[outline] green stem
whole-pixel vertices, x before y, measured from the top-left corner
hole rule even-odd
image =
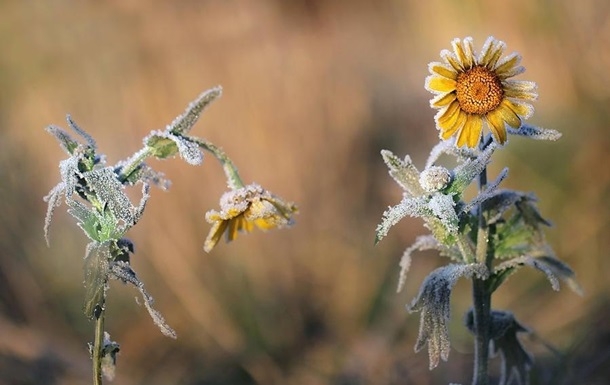
[[[153,154],[154,150],[152,147],[145,146],[131,157],[122,168],[119,176],[119,180],[123,181],[128,178],[130,174],[136,170],[144,161],[147,158]]]
[[[489,345],[490,339],[489,332],[490,328],[491,294],[487,280],[476,278],[473,278],[473,301],[474,323],[474,333],[475,337],[474,348],[475,357],[474,362],[474,372],[472,385],[489,385],[489,379],[488,375]],[[487,268],[491,268],[493,250],[489,246],[489,229],[481,205],[479,205],[478,214],[479,216],[477,236],[476,257],[477,262],[486,264]],[[485,168],[479,176],[479,192],[483,191],[487,183],[487,169]],[[489,138],[482,138],[480,146],[482,152],[490,142]]]
[[[212,143],[200,138],[190,137],[184,137],[193,142],[198,144],[202,149],[207,151],[211,153],[221,164],[228,181],[228,184],[231,189],[236,189],[244,187],[244,184],[240,177],[237,169],[231,160],[222,149],[218,147]]]
[[[104,338],[104,307],[102,304],[99,316],[95,319],[95,334],[92,354],[93,372],[93,385],[102,385],[102,368],[101,370],[102,359],[103,351],[102,353]]]

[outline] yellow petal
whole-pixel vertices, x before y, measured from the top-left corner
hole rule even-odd
[[[456,81],[448,78],[439,76],[431,75],[426,78],[425,86],[428,91],[434,92],[445,93],[453,91],[456,89]]]
[[[505,43],[494,38],[490,36],[485,43],[479,59],[479,64],[482,65],[491,70],[495,69],[496,63],[497,63],[505,48]]]
[[[455,80],[457,79],[457,73],[455,70],[448,66],[438,62],[433,62],[429,64],[429,70],[431,73],[440,75],[440,76]]]
[[[527,111],[522,104],[518,106],[505,98],[497,109],[501,115],[504,121],[512,127],[515,128],[519,128],[521,125],[521,119],[517,111],[521,111],[527,113]]]
[[[450,43],[453,47],[453,51],[457,59],[461,64],[461,68],[467,69],[472,67],[472,41],[468,44],[463,44],[467,42],[468,38],[466,38],[463,43],[460,39],[455,39]]]
[[[505,91],[505,96],[514,98],[518,99],[529,100],[536,100],[538,95],[536,91],[537,86],[535,82],[525,81],[507,80],[502,83],[504,87]]]
[[[471,148],[475,148],[478,144],[480,140],[482,128],[482,119],[480,116],[472,114],[468,114],[466,121],[462,129],[458,135],[457,142],[457,147],[461,147],[465,144]]]
[[[458,112],[460,109],[459,103],[456,99],[448,106],[444,110],[440,110],[435,117],[437,123],[443,127],[450,127],[454,123],[458,116]]]
[[[523,119],[527,119],[532,115],[534,110],[531,104],[525,103],[513,102],[509,100],[505,100],[504,105],[514,112],[519,117]],[[512,126],[516,128],[519,126]]]
[[[456,100],[456,94],[453,92],[449,92],[451,93],[443,94],[439,95],[432,99],[430,102],[431,107],[436,108],[440,108],[444,107],[448,105],[455,100]]]
[[[500,144],[504,144],[506,140],[506,134],[505,123],[503,119],[499,108],[485,115],[488,123],[488,126],[493,136],[495,141]]]
[[[218,221],[213,224],[204,243],[204,250],[209,253],[217,244],[228,225],[228,221]]]
[[[447,50],[442,50],[440,54],[441,58],[446,62],[458,72],[463,72],[464,70],[463,66],[461,64],[454,54]]]
[[[501,77],[505,74],[510,72],[512,70],[517,67],[521,60],[521,56],[515,52],[504,58],[498,62],[494,71],[497,75]],[[515,74],[510,76],[517,75]]]
[[[456,114],[457,118],[450,127],[444,128],[442,129],[440,137],[445,140],[450,138],[463,126],[467,119],[468,114],[461,110]]]

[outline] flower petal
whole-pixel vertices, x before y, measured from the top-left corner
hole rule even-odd
[[[455,90],[456,86],[456,81],[448,78],[434,75],[431,75],[426,78],[425,84],[425,88],[430,91],[433,92],[445,93],[450,92]]]
[[[518,67],[521,60],[521,56],[518,53],[514,52],[509,55],[498,61],[498,62],[494,70],[499,77],[503,77],[504,74],[511,72],[514,68]]]
[[[443,127],[448,127],[452,125],[457,119],[457,115],[460,110],[459,102],[456,100],[444,109],[439,111],[435,117],[437,123]]]
[[[485,115],[488,123],[488,126],[494,138],[497,143],[502,144],[506,141],[506,132],[505,123],[501,113],[500,109],[497,109]]]
[[[209,232],[204,244],[204,250],[209,253],[216,245],[219,241],[222,236],[228,225],[228,221],[216,221],[213,225]]]
[[[494,69],[505,48],[505,43],[496,39],[492,37],[489,37],[486,42],[480,56],[479,60],[479,64],[484,66],[491,70]]]
[[[456,100],[456,95],[454,92],[450,92],[445,94],[441,94],[432,99],[430,102],[431,107],[436,108],[440,108],[444,107],[448,105],[455,100]]]
[[[440,136],[442,139],[447,140],[456,134],[464,125],[467,119],[468,114],[460,110],[457,114],[457,116],[455,120],[451,126],[441,127],[442,129]]]
[[[505,100],[503,103],[522,119],[528,119],[533,113],[534,109],[532,105],[528,103],[516,102],[518,101]],[[520,126],[513,126],[514,128],[518,128]]]
[[[505,96],[519,99],[530,100],[536,100],[538,95],[536,91],[537,87],[535,82],[511,80],[507,80],[502,83],[505,91]]]
[[[463,66],[461,64],[454,54],[447,50],[442,50],[440,54],[441,58],[458,72],[463,72],[464,70]]]
[[[482,126],[482,119],[480,116],[472,114],[468,114],[466,121],[462,129],[458,135],[457,140],[457,147],[461,147],[465,144],[471,148],[475,148],[479,142],[481,136]]]
[[[437,62],[433,62],[429,64],[429,71],[434,75],[436,74],[453,80],[457,79],[457,72],[451,67],[447,65]]]
[[[467,37],[462,41],[458,38],[453,40],[451,44],[456,57],[461,64],[463,69],[467,69],[471,68],[473,64],[472,47],[472,38]]]

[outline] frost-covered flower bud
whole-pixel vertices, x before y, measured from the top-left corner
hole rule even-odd
[[[419,180],[421,187],[427,192],[436,192],[441,190],[447,186],[451,180],[451,174],[449,170],[443,167],[439,166],[431,166],[421,172]]]

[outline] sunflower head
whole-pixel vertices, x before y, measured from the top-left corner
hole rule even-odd
[[[440,131],[440,137],[445,140],[457,136],[457,147],[467,146],[473,148],[479,143],[484,123],[491,132],[495,141],[500,144],[505,143],[507,135],[506,124],[514,128],[520,128],[523,119],[527,119],[533,112],[533,108],[529,102],[537,99],[536,83],[509,79],[525,71],[519,64],[521,60],[520,54],[514,53],[502,58],[506,43],[489,36],[478,56],[474,52],[472,38],[468,37],[462,40],[456,38],[452,42],[453,51],[443,50],[440,54],[442,61],[429,63],[430,76],[426,78],[425,88],[435,95],[430,103],[432,107],[439,110],[435,117],[437,127]]]

